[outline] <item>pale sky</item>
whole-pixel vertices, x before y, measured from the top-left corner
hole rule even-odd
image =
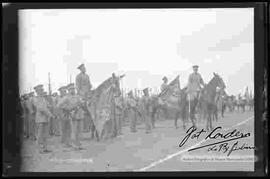
[[[20,59],[20,93],[29,92],[36,85],[42,83],[47,91],[49,71],[51,75],[52,90],[56,91],[58,87],[69,83],[70,75],[73,83],[78,72],[77,66],[84,62],[91,82],[95,88],[105,80],[114,72],[119,75],[126,74],[123,80],[123,88],[129,89],[150,87],[156,90],[162,83],[162,77],[167,76],[170,82],[179,74],[181,89],[187,84],[188,76],[192,71],[192,65],[196,64],[200,66],[199,70],[205,82],[209,82],[215,72],[219,73],[222,77],[227,86],[226,91],[230,94],[244,93],[246,85],[253,90],[254,84],[254,17],[253,8],[223,8],[218,9],[104,9],[96,10],[92,9],[78,10],[67,9],[41,10],[20,10],[19,15]]]

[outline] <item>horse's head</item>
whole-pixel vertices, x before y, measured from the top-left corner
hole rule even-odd
[[[121,95],[120,82],[120,80],[126,75],[116,76],[113,72],[112,77],[112,82],[111,80],[112,84],[111,89],[114,96],[119,96]]]
[[[220,76],[219,74],[218,76],[218,74],[214,72],[213,74],[214,74],[213,80],[212,78],[214,84],[215,84],[216,87],[218,87],[223,91],[226,87],[226,86],[223,80]]]

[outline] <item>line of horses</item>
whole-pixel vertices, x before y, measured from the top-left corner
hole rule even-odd
[[[203,116],[206,120],[206,130],[213,130],[213,122],[215,118],[217,119],[216,114],[218,110],[217,100],[217,88],[224,90],[226,86],[222,78],[217,73],[213,73],[213,76],[209,83],[204,86],[196,98],[189,100],[188,94],[186,88],[180,89],[179,80],[179,76],[169,84],[168,90],[164,93],[157,95],[151,95],[151,116],[152,126],[154,129],[157,118],[161,111],[166,113],[169,108],[173,108],[175,109],[172,115],[174,116],[174,124],[177,129],[178,127],[178,119],[181,119],[183,124],[183,129],[186,129],[187,122],[190,120],[193,126],[197,127],[197,122],[195,113],[199,111],[203,112]],[[113,133],[113,123],[112,110],[113,102],[115,97],[121,95],[120,81],[125,75],[119,76],[111,75],[113,76],[106,80],[94,90],[91,93],[86,103],[87,114],[92,123],[91,128],[92,137],[96,137],[98,141],[103,138],[104,134]],[[226,107],[233,111],[235,107],[231,107],[235,104],[240,108],[245,104],[232,102],[223,100],[222,107],[222,111]]]

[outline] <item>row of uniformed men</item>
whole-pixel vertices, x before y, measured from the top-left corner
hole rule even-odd
[[[61,129],[61,141],[67,148],[72,146],[79,150],[80,148],[79,136],[81,132],[82,120],[85,114],[83,110],[79,107],[83,104],[82,98],[75,94],[75,88],[73,83],[65,87],[58,88],[60,95],[58,96],[53,95],[51,102],[48,100],[48,96],[44,90],[43,85],[39,85],[34,88],[37,95],[35,97],[33,92],[27,95],[27,99],[23,100],[25,133],[33,139],[36,137],[36,128],[37,130],[38,143],[40,147],[41,153],[48,152],[47,147],[47,140],[50,129],[58,136]],[[146,133],[151,132],[151,121],[150,117],[151,111],[151,103],[149,95],[148,88],[143,90],[144,96],[138,101],[134,96],[132,90],[128,94],[127,103],[128,117],[130,120],[130,126],[131,132],[136,132],[136,124],[139,116],[144,119],[146,129]],[[115,100],[115,121],[116,135],[121,135],[121,126],[123,107],[120,101]],[[68,94],[66,94],[66,90],[68,90]]]
[[[49,100],[48,99],[46,93],[43,88],[43,85],[38,85],[34,88],[37,94],[35,97],[33,92],[23,97],[22,104],[24,117],[24,129],[25,135],[33,139],[37,138],[37,142],[39,146],[40,153],[46,153],[51,151],[47,147],[47,140],[49,136],[49,129],[52,125],[52,130],[55,134],[59,133],[59,127],[61,131],[61,142],[67,147],[73,147],[77,150],[82,148],[79,140],[82,126],[81,122],[84,117],[84,112],[82,108],[83,103],[84,103],[80,96],[75,94],[75,88],[73,82],[67,86],[59,88],[60,96],[55,96]],[[66,95],[66,90],[69,92]]]

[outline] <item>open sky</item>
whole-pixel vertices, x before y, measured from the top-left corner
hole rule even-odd
[[[181,88],[187,84],[188,76],[192,71],[192,65],[196,64],[200,66],[199,70],[205,82],[209,82],[215,72],[219,73],[222,77],[227,86],[226,91],[230,94],[244,93],[246,85],[253,91],[254,83],[254,16],[252,8],[221,8],[219,9],[104,9],[96,10],[92,9],[78,10],[73,9],[33,10],[23,10],[19,11],[20,63],[20,93],[29,92],[37,84],[44,84],[47,90],[49,72],[51,76],[52,91],[56,91],[58,87],[67,84],[70,80],[74,82],[76,76],[79,72],[77,68],[81,63],[85,63],[91,82],[95,88],[114,72],[119,75],[126,74],[122,82],[123,88],[127,89],[151,87],[155,91],[161,86],[163,76],[167,76],[170,82],[179,74]]]

